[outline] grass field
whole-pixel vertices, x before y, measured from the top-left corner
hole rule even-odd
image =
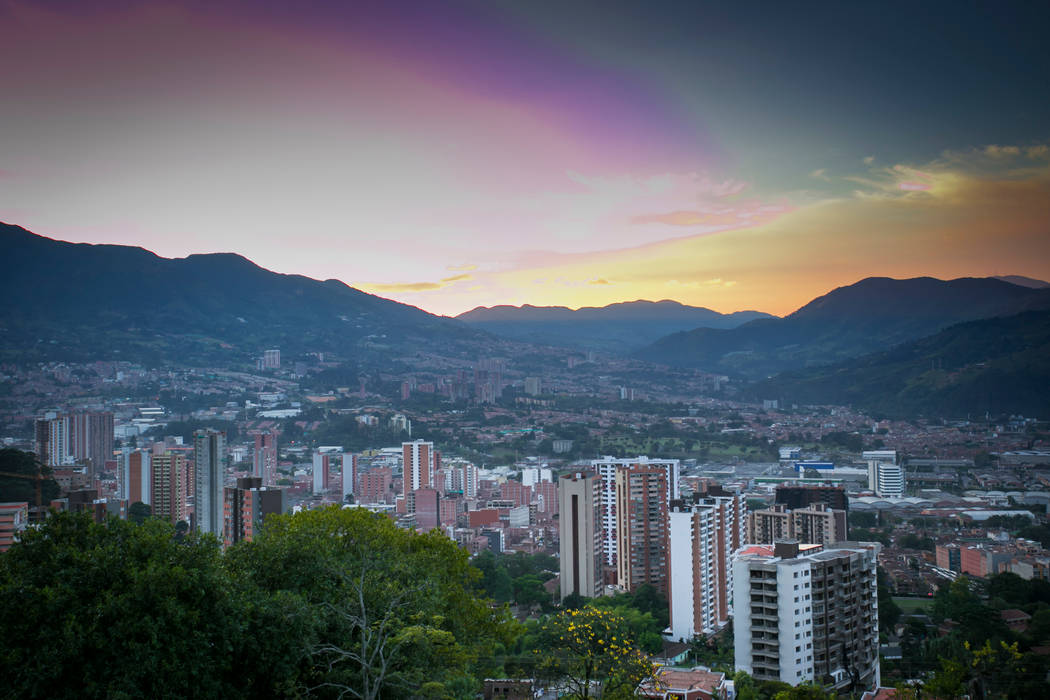
[[[916,612],[926,612],[933,604],[933,598],[912,598],[894,597],[893,602],[899,606],[904,614]]]

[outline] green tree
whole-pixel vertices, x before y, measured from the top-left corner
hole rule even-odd
[[[136,501],[129,506],[128,511],[128,520],[136,524],[141,524],[152,515],[152,511],[151,506],[140,501]]]
[[[360,509],[330,508],[268,518],[260,535],[253,542],[241,543],[229,551],[230,565],[267,593],[287,592],[304,599],[314,612],[313,638],[301,669],[301,683],[317,695],[375,698],[448,693],[451,687],[474,687],[476,675],[492,673],[492,648],[510,643],[518,630],[502,610],[494,609],[475,594],[479,574],[456,544],[437,532],[421,534],[398,529],[390,519]]]
[[[753,678],[747,672],[740,670],[735,673],[733,677],[737,700],[757,700],[758,697]]]
[[[0,693],[10,697],[105,697],[109,698],[247,697],[274,694],[274,688],[263,684],[273,678],[256,676],[256,665],[279,667],[281,658],[295,653],[298,616],[285,609],[278,612],[264,599],[254,599],[230,578],[222,565],[219,544],[212,538],[190,535],[177,544],[170,525],[152,518],[140,526],[111,518],[98,525],[87,516],[62,513],[49,518],[39,529],[29,529],[0,561],[0,675],[5,680]],[[256,635],[270,640],[274,657],[261,659],[250,654]],[[281,618],[280,626],[267,624]]]
[[[642,681],[653,677],[654,670],[645,653],[636,646],[628,626],[622,618],[610,611],[593,608],[586,609],[565,611],[551,617],[542,625],[538,647],[533,652],[537,657],[537,674],[564,687],[571,698],[601,698],[632,697],[635,689]]]

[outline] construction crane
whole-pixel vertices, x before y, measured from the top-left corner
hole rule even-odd
[[[38,466],[36,475],[31,475],[7,472],[0,472],[0,477],[5,477],[27,479],[34,480],[36,483],[35,489],[36,501],[36,510],[39,512],[42,508],[42,482],[45,478],[39,465]]]

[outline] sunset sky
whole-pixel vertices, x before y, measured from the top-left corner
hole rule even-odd
[[[0,1],[0,220],[64,241],[139,245],[171,258],[199,252],[235,251],[274,271],[332,279],[444,315],[492,304],[597,305],[636,299],[673,299],[726,312],[750,308],[783,315],[829,289],[869,277],[1024,275],[1050,279],[1050,52],[1046,48],[1050,4],[1034,2],[831,2],[825,3],[593,2],[9,2]]]

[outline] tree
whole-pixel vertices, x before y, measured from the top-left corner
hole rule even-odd
[[[320,695],[372,698],[448,692],[448,687],[476,686],[474,671],[491,673],[491,649],[511,642],[518,630],[501,609],[495,609],[475,594],[480,575],[456,544],[437,532],[419,534],[397,528],[390,519],[359,509],[328,508],[269,518],[254,541],[240,543],[228,551],[231,567],[267,593],[287,592],[302,598],[315,613],[308,653],[300,662],[300,683]]]
[[[171,525],[152,518],[140,526],[111,518],[98,525],[88,516],[59,513],[29,531],[0,560],[0,675],[4,680],[2,694],[13,697],[247,697],[276,694],[265,672],[257,677],[256,666],[280,670],[283,658],[295,655],[299,639],[299,616],[294,607],[275,608],[236,585],[222,566],[219,544],[213,538],[188,535],[182,543],[175,542]],[[257,637],[268,640],[273,656],[260,658],[254,652]]]
[[[140,525],[148,518],[152,515],[152,511],[151,506],[140,501],[136,501],[129,506],[128,513],[128,520],[136,524]]]
[[[58,497],[60,490],[58,484],[51,476],[52,471],[50,467],[39,464],[36,454],[12,448],[2,448],[0,452],[0,471],[9,474],[18,474],[34,478],[22,478],[0,474],[0,502],[11,502],[26,501],[32,506],[36,505],[36,477],[39,469],[42,476],[41,485],[41,495],[42,505],[46,507],[52,500]]]
[[[537,657],[537,674],[561,685],[574,698],[611,697],[630,697],[641,681],[653,677],[654,669],[647,657],[636,645],[624,620],[612,612],[593,608],[565,611],[551,617],[542,625],[538,648],[533,652]]]

